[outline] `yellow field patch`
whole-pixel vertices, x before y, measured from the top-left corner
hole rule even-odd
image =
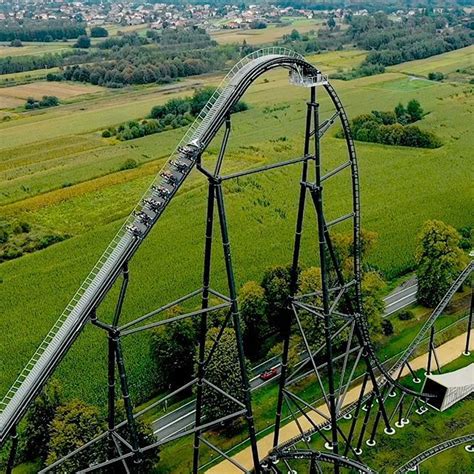
[[[0,89],[0,101],[2,97],[24,99],[31,97],[40,98],[45,95],[53,95],[58,97],[61,99],[65,99],[84,94],[98,92],[105,89],[97,86],[69,83],[45,82],[35,82],[37,83],[27,84],[11,87],[4,88]]]
[[[104,176],[83,182],[69,187],[63,188],[22,200],[22,201],[7,205],[2,206],[2,214],[7,215],[14,215],[20,212],[33,211],[46,207],[58,204],[64,201],[91,193],[112,186],[132,181],[144,176],[154,176],[161,168],[163,164],[163,160],[154,160],[156,161],[146,163],[139,167],[131,170],[117,172]]]
[[[0,57],[14,56],[33,55],[39,55],[47,53],[56,53],[66,49],[71,48],[72,43],[64,42],[51,42],[47,43],[41,42],[23,42],[23,47],[10,47],[8,43],[0,43]]]
[[[283,37],[283,35],[289,34],[293,29],[297,29],[301,33],[305,33],[311,30],[317,30],[322,25],[315,20],[313,21],[306,20],[301,22],[296,22],[290,25],[279,27],[272,25],[264,29],[252,30],[243,30],[239,29],[235,30],[222,30],[211,33],[212,38],[221,44],[234,43],[241,43],[245,40],[249,44],[262,44],[271,43]]]
[[[3,96],[0,91],[0,109],[14,108],[19,106],[23,104],[24,102],[25,101],[16,97]]]

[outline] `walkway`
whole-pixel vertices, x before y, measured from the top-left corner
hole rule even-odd
[[[464,350],[466,341],[466,333],[458,336],[436,348],[436,352],[441,367],[458,358]],[[224,461],[205,472],[212,474],[226,474],[243,473],[228,461]],[[296,423],[290,422],[281,428],[280,433],[280,442],[282,443],[300,434]],[[250,448],[246,448],[233,457],[237,462],[249,470],[252,468],[252,458]],[[258,440],[258,447],[261,459],[272,449],[273,432]],[[414,370],[426,367],[428,355],[427,353],[413,359],[410,364]],[[348,391],[344,403],[346,405],[354,401],[358,398],[360,391],[360,384]],[[301,416],[298,420],[300,424],[305,431],[310,429],[311,425],[305,417]],[[322,417],[313,412],[307,414],[316,423],[320,423],[324,421]],[[326,404],[317,409],[328,415]],[[470,346],[470,350],[474,350],[474,338],[471,338]],[[409,372],[406,367],[402,375],[407,375]]]

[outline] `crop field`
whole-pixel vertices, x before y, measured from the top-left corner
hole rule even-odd
[[[34,70],[32,71],[26,71],[17,73],[5,74],[0,76],[0,86],[12,86],[17,84],[21,84],[33,82],[39,80],[45,80],[48,73],[54,73],[59,71],[58,67],[54,68]]]
[[[73,41],[69,42],[23,42],[23,47],[10,47],[8,43],[0,42],[0,57],[12,56],[33,55],[39,55],[47,53],[56,53],[62,51],[66,49],[71,48]]]
[[[279,26],[271,24],[267,28],[251,30],[242,30],[238,29],[234,30],[220,30],[211,33],[212,38],[221,44],[234,43],[241,43],[245,40],[249,44],[255,45],[258,44],[268,44],[280,39],[285,35],[291,33],[292,29],[297,29],[301,34],[312,30],[316,30],[321,26],[322,20],[296,19],[291,25]]]
[[[323,73],[328,74],[338,71],[344,71],[358,66],[363,62],[368,52],[355,49],[350,50],[334,51],[309,56],[309,60],[319,68]]]
[[[156,87],[111,92],[95,98],[31,114],[0,124],[0,214],[7,219],[23,219],[35,226],[71,234],[71,239],[0,265],[0,359],[3,364],[0,374],[0,392],[6,391],[130,211],[184,131],[179,129],[125,142],[100,138],[101,129],[129,119],[144,117],[153,105],[190,92],[195,85],[218,81],[214,75],[209,81],[195,77],[167,89]],[[457,227],[473,224],[468,202],[472,197],[470,173],[465,167],[474,142],[469,128],[472,121],[472,85],[430,82],[430,87],[411,89],[398,86],[407,76],[395,72],[346,82],[333,81],[350,117],[376,109],[385,110],[417,97],[428,114],[419,125],[441,136],[445,146],[435,150],[394,147],[358,142],[364,228],[379,232],[379,243],[370,260],[391,278],[408,268],[413,262],[414,237],[425,219],[439,218]],[[199,287],[204,229],[206,180],[194,172],[131,263],[131,281],[123,319],[130,319]],[[290,261],[300,170],[294,167],[228,183],[225,187],[232,248],[238,284],[261,277],[264,267]],[[233,116],[233,127],[226,166],[228,172],[301,155],[306,89],[289,86],[285,72],[276,72],[258,80],[244,97],[251,109]],[[57,371],[68,396],[74,395],[98,404],[107,396],[100,375],[106,373],[105,341],[97,329],[88,326]],[[124,341],[133,394],[152,395],[147,335]],[[323,157],[327,170],[342,162],[345,146],[332,129],[323,140]],[[349,190],[335,181],[325,187],[330,198],[328,219],[347,212]],[[307,209],[303,259],[305,264],[314,263],[314,211]],[[220,246],[216,244],[214,288],[225,290]],[[112,311],[112,295],[104,302],[99,314],[105,317]],[[331,56],[317,55],[315,62],[338,64],[334,52]],[[118,171],[127,158],[136,159],[137,169]],[[321,96],[322,119],[332,113],[327,99]],[[206,159],[215,157],[219,139],[214,140]],[[15,346],[15,359],[9,356]]]
[[[0,88],[0,108],[6,108],[5,103],[8,103],[8,100],[20,100],[21,105],[29,97],[40,98],[45,95],[52,95],[56,96],[60,99],[69,99],[80,95],[96,93],[104,90],[104,88],[88,84],[66,83],[57,82],[53,83],[49,82],[35,82],[30,84],[14,86],[12,87]]]
[[[24,100],[20,99],[20,98],[1,95],[0,96],[0,109],[6,109],[15,108],[23,104],[24,104]]]

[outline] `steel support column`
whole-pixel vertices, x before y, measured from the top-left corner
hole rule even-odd
[[[308,161],[304,160],[302,168],[302,175],[300,185],[299,201],[292,259],[290,290],[290,298],[295,295],[297,288],[299,258],[303,225],[306,196],[306,183],[308,176]],[[287,307],[288,311],[284,315],[285,319],[283,339],[283,348],[279,384],[279,390],[277,402],[273,443],[273,447],[278,446],[285,386],[287,377],[288,361],[292,315],[291,307]],[[309,155],[310,146],[312,113],[313,105],[315,101],[315,87],[311,87],[310,100],[307,106],[304,148],[304,156]],[[287,302],[290,306],[291,301]]]
[[[232,319],[236,337],[237,348],[244,392],[244,402],[251,446],[255,474],[260,474],[260,469],[255,427],[254,422],[251,401],[251,395],[249,379],[246,369],[245,359],[240,319],[232,260],[227,224],[226,214],[223,195],[222,186],[219,181],[216,185],[216,191],[217,205],[220,224],[222,241],[225,264],[231,304]]]
[[[15,426],[11,432],[11,445],[7,463],[6,470],[6,474],[11,474],[13,470],[18,444],[18,434],[16,428]]]
[[[315,183],[310,187],[310,191],[315,207],[317,218],[321,275],[323,312],[324,316],[324,333],[326,349],[328,384],[328,392],[329,410],[331,419],[332,441],[332,449],[334,454],[337,455],[339,451],[338,446],[337,411],[336,403],[333,361],[332,336],[332,323],[330,313],[329,279],[327,261],[327,252],[328,254],[325,229],[326,231],[323,206],[323,190],[321,184],[321,159],[319,134],[315,132],[314,137],[315,177]],[[317,132],[319,126],[319,103],[313,102],[313,117],[314,127]],[[335,474],[340,473],[339,464],[336,459],[335,464]]]
[[[212,247],[215,193],[215,188],[213,183],[209,181],[205,238],[203,281],[202,304],[202,309],[207,309],[209,305],[209,293]],[[199,352],[197,364],[197,374],[196,409],[195,426],[201,426],[203,395],[203,381],[205,370],[205,346],[207,331],[207,312],[201,313],[199,336]],[[194,436],[193,455],[193,473],[197,474],[199,467],[199,452],[201,431],[196,431]]]
[[[464,355],[470,355],[470,342],[472,323],[473,317],[474,295],[474,293],[471,287],[471,296],[470,309],[467,328],[466,341]]]

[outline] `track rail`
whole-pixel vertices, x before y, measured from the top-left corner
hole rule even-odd
[[[430,448],[413,458],[395,471],[394,474],[399,474],[408,472],[414,469],[420,464],[430,458],[442,452],[447,450],[470,442],[474,442],[474,433],[471,434],[448,440]]]
[[[303,56],[284,48],[274,47],[260,50],[244,58],[233,67],[185,134],[165,165],[143,197],[85,280],[0,403],[0,445],[4,442],[12,429],[16,425],[82,330],[95,309],[100,303],[123,269],[157,221],[193,167],[199,157],[214,137],[235,104],[254,80],[264,72],[277,67],[290,69],[306,78],[316,77],[319,71],[304,60]]]

